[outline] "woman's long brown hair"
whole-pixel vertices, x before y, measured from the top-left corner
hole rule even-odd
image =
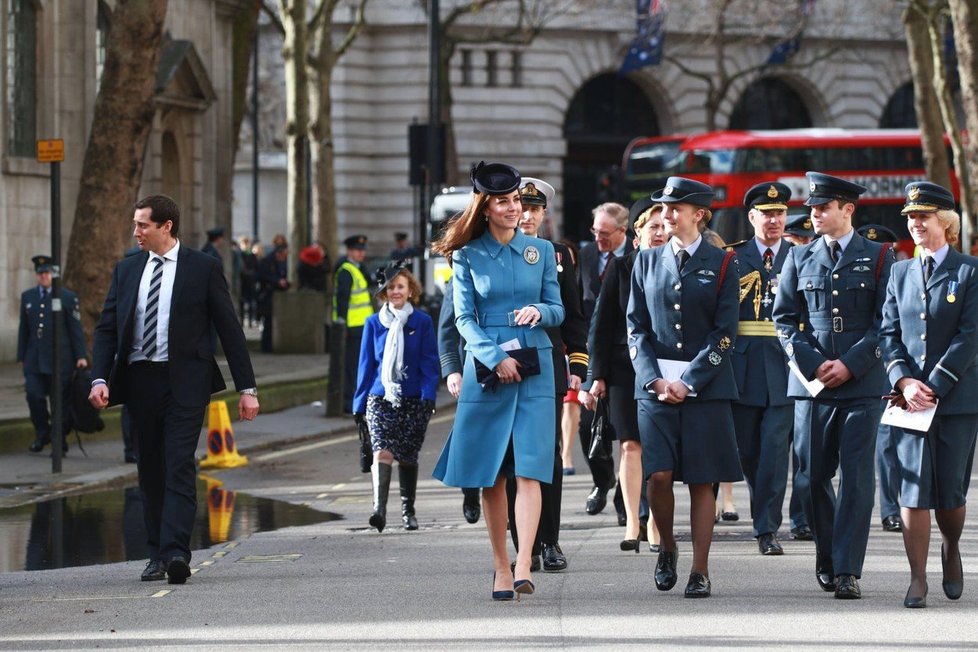
[[[486,230],[486,219],[484,215],[484,210],[491,195],[484,193],[473,193],[468,206],[458,215],[452,218],[440,239],[433,243],[432,251],[451,260],[453,252],[462,248],[469,242],[481,236]]]

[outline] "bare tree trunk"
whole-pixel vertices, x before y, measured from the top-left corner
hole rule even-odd
[[[91,335],[110,283],[112,268],[123,250],[131,232],[132,207],[140,187],[145,153],[155,113],[154,96],[167,0],[117,0],[107,41],[105,62],[88,143],[86,148],[64,276],[65,285],[80,293],[82,322],[86,333]]]
[[[933,63],[933,77],[935,94],[938,98],[945,129],[951,141],[954,165],[959,180],[962,211],[962,246],[970,246],[970,233],[973,229],[972,218],[974,211],[972,204],[974,198],[969,171],[953,101],[947,81],[946,65],[943,54],[944,40],[941,28],[943,21],[939,11],[933,11],[928,22]]]
[[[963,250],[968,253],[970,245],[970,236],[975,230],[975,209],[977,199],[971,194],[974,188],[978,187],[978,180],[973,177],[978,171],[978,9],[973,0],[950,0],[949,4],[952,17],[961,89],[961,98],[964,109],[966,126],[970,136],[965,148],[965,159],[967,163],[967,172],[959,171],[959,178],[967,176],[968,180],[968,203],[962,202],[965,212],[963,222],[967,222],[968,230],[962,232]],[[966,187],[962,185],[962,197]]]
[[[944,139],[944,125],[938,100],[935,94],[931,92],[934,73],[934,62],[930,46],[930,38],[927,18],[913,6],[908,6],[904,12],[903,19],[907,41],[908,57],[915,91],[914,98],[917,120],[921,135],[923,156],[927,177],[934,182],[950,188],[950,164]]]
[[[236,13],[233,21],[232,32],[232,132],[234,139],[234,154],[232,160],[236,157],[240,143],[240,128],[245,115],[250,79],[249,75],[254,46],[254,38],[257,31],[258,21],[261,8],[261,0],[252,0],[247,10]]]
[[[337,260],[338,251],[337,228],[338,221],[335,180],[335,152],[332,131],[332,104],[330,88],[333,68],[336,62],[332,54],[323,57],[324,46],[332,52],[328,43],[321,43],[321,39],[330,39],[330,30],[322,28],[316,33],[317,49],[320,55],[316,62],[315,80],[311,87],[312,104],[315,108],[315,119],[311,126],[311,143],[314,172],[318,221],[316,232],[318,240],[324,244],[332,260]]]
[[[308,32],[306,20],[306,0],[279,0],[280,13],[284,30],[284,40],[282,50],[285,73],[286,99],[287,177],[287,219],[290,246],[289,269],[290,280],[295,284],[297,252],[308,243],[307,169],[306,148],[308,144],[309,104],[309,80],[306,66],[308,53]]]

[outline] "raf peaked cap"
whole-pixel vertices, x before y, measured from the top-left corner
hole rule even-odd
[[[542,180],[531,177],[522,177],[521,181],[522,185],[520,191],[521,201],[524,206],[542,206],[546,208],[553,200],[555,196],[555,190],[552,185]]]
[[[206,234],[209,238],[213,239],[224,236],[225,231],[223,227],[218,226],[207,230]]]
[[[408,240],[408,234],[405,232],[395,232],[394,236],[395,240],[396,241]]]
[[[870,240],[878,242],[897,242],[899,239],[894,231],[885,226],[876,224],[867,224],[857,229],[858,234]]]
[[[954,198],[951,192],[940,185],[924,181],[910,182],[905,188],[906,202],[900,214],[934,212],[941,210],[955,210]]]
[[[802,237],[814,238],[816,234],[813,228],[810,213],[806,212],[788,217],[785,227],[785,232],[791,234]]]
[[[744,207],[763,211],[772,210],[787,210],[787,205],[791,195],[791,189],[783,183],[775,182],[764,182],[754,186],[747,191],[744,198]]]
[[[36,255],[31,259],[34,265],[36,273],[39,273],[52,271],[53,267],[53,262],[51,257],[46,255]]]
[[[489,163],[481,162],[476,166],[472,167],[470,177],[474,192],[494,195],[507,194],[519,188],[521,180],[520,172],[510,165],[499,163]]]
[[[709,209],[714,197],[714,190],[709,186],[700,182],[682,177],[674,176],[668,178],[665,187],[650,197],[654,202],[671,203],[684,203]]]
[[[654,201],[650,196],[640,198],[632,204],[629,214],[629,223],[634,225],[634,224],[639,217],[659,202]]]
[[[808,179],[810,195],[804,204],[808,206],[815,206],[825,204],[833,200],[838,200],[848,202],[856,202],[867,189],[863,186],[837,177],[821,173],[809,171],[806,175]]]
[[[343,242],[345,246],[350,249],[358,249],[362,250],[366,248],[367,235],[357,234],[346,238]]]

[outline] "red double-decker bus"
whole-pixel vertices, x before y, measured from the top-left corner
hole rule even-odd
[[[855,226],[872,223],[886,225],[902,238],[909,238],[900,209],[904,202],[903,191],[908,182],[926,178],[918,130],[849,130],[830,128],[810,129],[766,131],[716,131],[682,138],[671,164],[656,176],[680,175],[707,183],[716,190],[711,227],[728,242],[746,239],[752,232],[742,203],[745,192],[755,184],[771,180],[783,182],[793,190],[789,209],[802,207],[809,193],[805,172],[811,170],[834,175],[860,184],[869,188],[860,200],[855,216]],[[643,181],[637,176],[629,177],[629,170],[641,168],[637,158],[624,164],[626,186],[633,195]],[[952,191],[958,196],[957,178],[952,178]],[[625,158],[641,156],[641,149],[636,149]]]

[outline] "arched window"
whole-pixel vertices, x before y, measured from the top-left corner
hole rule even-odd
[[[36,113],[37,9],[33,0],[6,0],[5,84],[7,154],[15,156],[34,156],[37,126]]]
[[[914,128],[918,127],[914,101],[914,88],[912,82],[907,82],[898,88],[889,99],[879,122],[880,128]]]
[[[744,91],[730,115],[729,128],[750,130],[759,129],[783,129],[806,128],[813,126],[810,112],[799,94],[789,85],[783,81],[775,78],[762,78],[751,83]]]

